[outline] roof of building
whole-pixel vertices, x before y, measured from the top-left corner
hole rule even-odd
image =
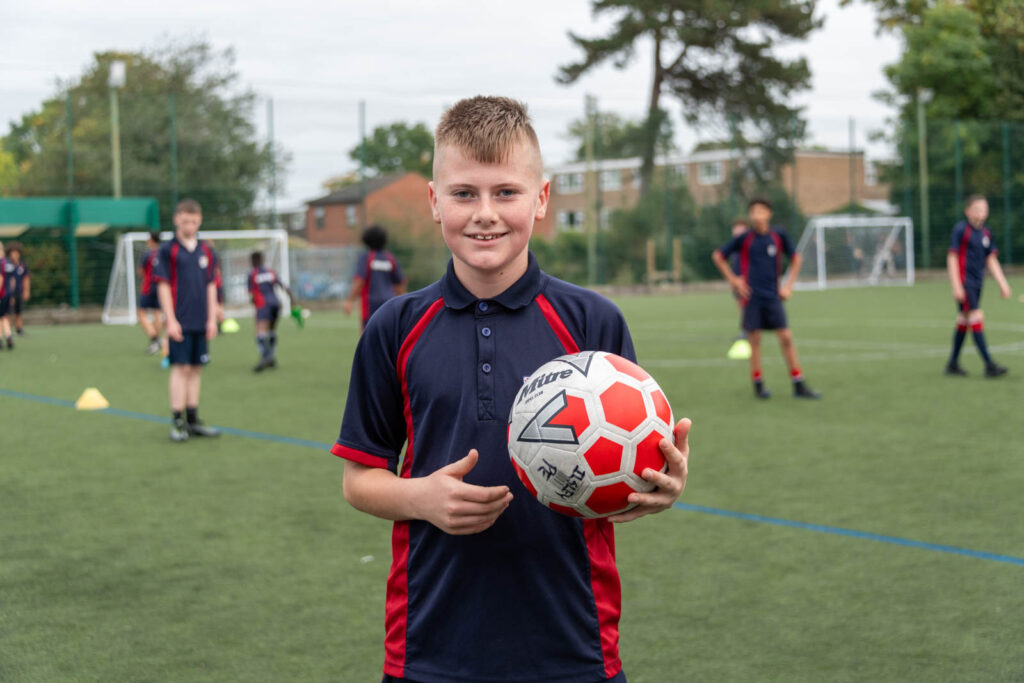
[[[363,183],[358,182],[342,188],[327,195],[306,202],[310,206],[321,206],[339,204],[349,204],[361,202],[363,195]],[[404,172],[402,173],[389,174],[368,178],[365,182],[365,192],[367,196],[388,186],[409,174]]]

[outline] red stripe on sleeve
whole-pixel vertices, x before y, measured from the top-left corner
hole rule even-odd
[[[387,468],[388,464],[388,459],[384,457],[361,451],[336,443],[331,449],[331,454],[366,466],[380,468]]]
[[[561,342],[567,353],[578,353],[580,348],[572,337],[564,323],[551,304],[543,294],[539,294],[535,300],[541,310],[545,318],[551,327],[559,341]]]

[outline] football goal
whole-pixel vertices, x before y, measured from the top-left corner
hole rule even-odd
[[[224,294],[224,311],[228,317],[252,315],[253,311],[248,292],[247,279],[251,268],[250,255],[253,251],[263,251],[264,265],[275,271],[283,282],[290,283],[288,240],[286,230],[214,230],[200,232],[200,240],[211,241],[220,259]],[[147,232],[129,232],[119,236],[101,320],[107,324],[136,324],[137,310],[140,283],[138,270],[142,265],[146,249]],[[173,238],[173,232],[161,232],[161,241]],[[290,303],[282,291],[282,304],[286,310]]]
[[[797,289],[825,289],[831,287],[847,287],[889,285],[910,285],[914,283],[913,221],[906,217],[871,217],[840,215],[811,217],[796,247],[796,252],[802,255],[803,262],[796,285]]]

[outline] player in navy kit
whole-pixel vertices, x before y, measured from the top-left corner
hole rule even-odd
[[[276,325],[280,315],[281,302],[275,290],[279,287],[291,298],[291,293],[287,286],[280,281],[276,272],[263,266],[263,253],[254,251],[250,256],[252,266],[248,280],[248,289],[251,300],[256,309],[256,327],[257,341],[260,351],[260,360],[254,368],[255,373],[276,365],[276,348],[277,342]]]
[[[8,275],[10,290],[8,294],[10,298],[10,309],[9,313],[15,334],[19,336],[24,335],[22,312],[24,304],[29,301],[31,294],[31,278],[30,269],[23,259],[23,248],[20,243],[14,242],[9,245],[7,252],[7,262],[6,271]]]
[[[959,364],[959,356],[969,325],[972,331],[975,344],[985,364],[985,377],[998,377],[1008,373],[1006,368],[994,362],[989,354],[983,328],[984,315],[979,304],[986,267],[1000,286],[1001,297],[1010,298],[1011,290],[998,261],[990,230],[985,223],[989,213],[988,200],[982,195],[976,194],[968,197],[965,203],[965,219],[954,227],[947,259],[947,268],[957,309],[956,329],[954,336],[951,354],[946,366],[946,375],[961,376],[968,374]]]
[[[7,348],[13,350],[14,346],[11,334],[9,318],[10,300],[10,293],[11,291],[9,279],[7,275],[8,260],[5,254],[4,248],[2,243],[0,243],[0,349],[2,349],[5,336],[8,342]]]
[[[365,229],[362,235],[362,241],[368,249],[359,256],[350,293],[344,304],[344,313],[350,314],[357,298],[361,300],[361,329],[365,329],[366,323],[371,315],[387,300],[406,291],[406,280],[394,255],[385,250],[388,238],[386,230],[377,225],[371,225]]]
[[[202,221],[201,207],[194,200],[184,199],[178,203],[174,216],[175,236],[160,246],[154,268],[160,302],[166,321],[171,369],[169,384],[170,402],[173,418],[170,436],[173,441],[185,441],[194,436],[219,436],[219,430],[204,425],[198,417],[201,369],[209,360],[207,341],[216,337],[216,291],[214,281],[214,253],[212,247],[198,240],[198,231]]]
[[[137,316],[140,325],[150,341],[146,349],[147,354],[152,355],[161,350],[162,346],[166,346],[166,340],[161,344],[161,334],[164,328],[154,272],[154,264],[160,244],[159,232],[154,231],[148,235],[146,244],[147,250],[138,269],[138,276],[141,283],[139,292]]]
[[[626,521],[671,507],[683,490],[686,476],[688,419],[675,426],[675,445],[666,439],[660,445],[670,467],[665,474],[647,469],[642,476],[658,489],[629,497],[640,506],[614,518],[586,520],[559,515],[534,501],[513,472],[506,447],[507,415],[524,378],[549,359],[578,350],[604,350],[634,358],[632,341],[620,311],[604,297],[545,275],[527,249],[534,222],[545,215],[549,194],[537,140],[523,106],[507,98],[477,97],[457,103],[443,115],[435,136],[434,180],[428,185],[432,213],[453,256],[442,279],[421,290],[388,301],[370,319],[356,350],[340,437],[331,452],[345,459],[344,497],[358,509],[395,522],[392,535],[393,560],[387,584],[384,681],[578,682],[625,681],[617,649],[621,596],[614,554],[613,521]]]
[[[752,229],[734,237],[711,255],[715,265],[740,297],[743,308],[743,327],[747,332],[751,347],[750,366],[755,395],[763,399],[769,398],[771,394],[764,385],[761,360],[761,330],[775,330],[793,383],[794,396],[800,398],[820,398],[820,394],[810,389],[805,382],[799,366],[795,344],[782,303],[789,298],[801,264],[801,256],[795,252],[787,235],[782,230],[771,225],[772,212],[771,205],[766,199],[755,198],[747,206]],[[790,259],[791,266],[788,281],[779,287],[783,254]],[[739,274],[730,267],[728,260],[734,253],[739,253]]]

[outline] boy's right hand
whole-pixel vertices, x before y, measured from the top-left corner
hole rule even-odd
[[[953,295],[955,300],[963,304],[966,296],[964,287],[958,284],[953,286]]]
[[[167,319],[167,333],[169,338],[179,342],[183,340],[183,332],[180,323],[175,319]]]
[[[484,487],[466,483],[462,480],[475,466],[479,457],[477,449],[471,449],[467,456],[436,471],[422,480],[424,487],[418,516],[451,535],[467,535],[481,532],[492,526],[498,517],[509,505],[513,496],[507,486]]]
[[[737,277],[731,281],[732,289],[743,299],[749,299],[750,297],[751,291],[748,283],[741,278]]]

